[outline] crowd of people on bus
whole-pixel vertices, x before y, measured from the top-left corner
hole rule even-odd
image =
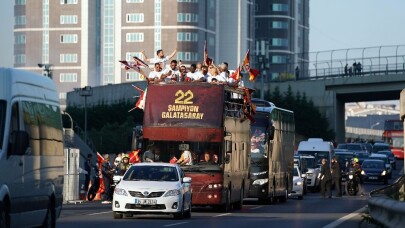
[[[216,66],[213,62],[208,65],[203,62],[192,63],[188,68],[183,64],[181,60],[177,61],[176,59],[171,60],[177,52],[176,48],[170,55],[166,56],[164,55],[164,51],[160,49],[156,53],[156,57],[152,58],[147,58],[145,51],[141,51],[142,55],[143,61],[153,64],[153,70],[148,75],[144,75],[148,83],[154,84],[187,82],[204,82],[220,84],[226,84],[231,86],[235,86],[243,87],[244,85],[242,78],[243,74],[240,74],[240,79],[236,79],[232,76],[235,72],[228,69],[228,64],[226,61]],[[170,64],[166,64],[169,62],[170,60]]]

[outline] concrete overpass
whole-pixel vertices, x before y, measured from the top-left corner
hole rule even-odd
[[[281,93],[285,93],[290,85],[294,94],[298,92],[306,94],[307,98],[312,100],[314,104],[328,119],[331,127],[336,133],[336,141],[340,142],[344,142],[345,136],[345,123],[344,119],[345,115],[345,103],[364,101],[399,100],[401,91],[405,88],[405,70],[397,73],[389,72],[382,74],[367,74],[360,76],[355,76],[313,77],[302,80],[278,81],[273,81],[267,85],[265,90],[274,91],[275,87],[279,87]]]

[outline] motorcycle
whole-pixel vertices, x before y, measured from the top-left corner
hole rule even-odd
[[[359,181],[357,176],[353,173],[355,172],[350,171],[347,175],[346,187],[347,193],[351,196],[352,196],[356,195],[359,190],[359,185],[358,181]]]
[[[92,201],[95,197],[100,187],[100,177],[99,172],[97,167],[93,167],[94,171],[94,176],[92,184],[89,190],[88,189],[87,197],[88,201]]]

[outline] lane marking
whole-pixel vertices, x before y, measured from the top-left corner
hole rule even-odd
[[[89,216],[103,214],[110,213],[113,211],[105,211],[107,212],[101,212],[88,214],[86,215],[90,215]]]
[[[367,209],[364,207],[359,209],[354,212],[347,215],[338,219],[331,223],[323,227],[324,228],[332,228],[336,227],[342,223],[350,219],[355,216],[359,215],[365,211]]]
[[[178,223],[164,225],[164,227],[168,227],[173,226],[185,224],[190,222],[180,222]]]
[[[256,207],[250,208],[250,210],[253,210],[258,209],[264,207],[262,206],[258,206]]]
[[[226,214],[221,214],[213,216],[211,217],[220,217],[230,215],[233,213],[224,213]]]

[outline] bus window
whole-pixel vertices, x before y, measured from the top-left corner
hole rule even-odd
[[[4,100],[0,100],[0,150],[2,149],[3,145],[3,140],[5,125],[6,108],[6,102]]]

